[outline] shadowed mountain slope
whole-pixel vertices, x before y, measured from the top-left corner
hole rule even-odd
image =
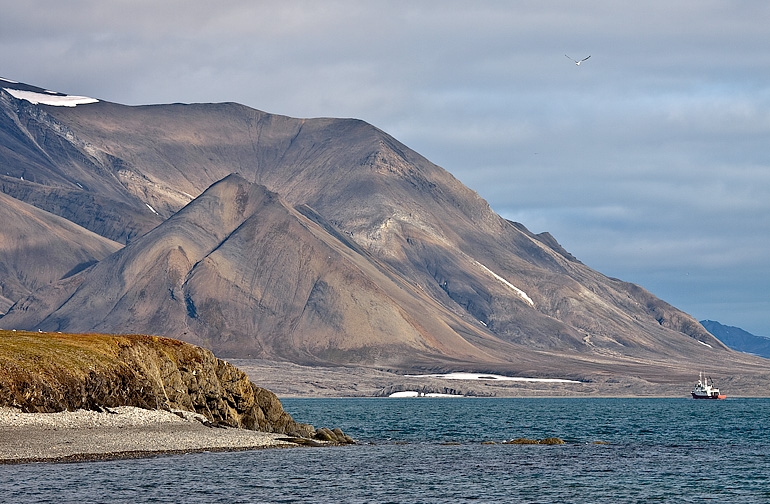
[[[59,217],[0,193],[0,259],[0,314],[4,314],[15,300],[21,299],[37,289],[45,288],[57,280],[70,276],[96,263],[121,248],[122,246]]]
[[[91,269],[21,300],[2,321],[3,326],[36,327],[40,324],[51,330],[155,333],[200,343],[224,355],[260,357],[306,363],[356,363],[412,369],[421,367],[520,371],[543,375],[559,361],[567,373],[609,370],[645,374],[697,371],[703,363],[753,365],[725,347],[692,318],[638,286],[606,277],[582,264],[546,233],[538,235],[493,213],[485,201],[446,172],[375,127],[352,119],[296,119],[268,114],[236,104],[164,105],[133,107],[101,102],[69,108],[30,104],[1,91],[4,139],[17,147],[5,150],[6,175],[0,178],[1,190],[129,245]],[[100,203],[81,213],[76,202],[85,198]]]
[[[122,243],[155,227],[163,220],[141,200],[128,192],[116,175],[114,165],[120,166],[120,161],[100,152],[77,136],[63,124],[47,114],[44,110],[60,108],[34,104],[13,97],[3,88],[11,85],[0,81],[0,192],[67,219],[105,237]]]

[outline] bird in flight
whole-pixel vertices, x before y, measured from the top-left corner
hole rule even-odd
[[[579,66],[581,63],[585,61],[591,57],[590,55],[585,58],[584,58],[581,60],[575,60],[567,55],[565,54],[566,57],[575,63],[575,65]]]

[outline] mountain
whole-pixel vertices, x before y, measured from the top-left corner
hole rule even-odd
[[[583,265],[547,233],[533,234],[523,225],[502,219],[475,193],[442,169],[375,127],[357,119],[296,119],[267,113],[236,104],[179,104],[132,107],[96,100],[68,107],[41,102],[48,97],[36,87],[30,102],[5,80],[0,89],[0,190],[8,195],[126,246],[77,274],[15,299],[0,326],[44,330],[152,333],[202,344],[221,356],[281,360],[314,365],[359,365],[398,370],[471,370],[592,379],[617,373],[651,380],[674,379],[688,381],[702,366],[750,374],[767,365],[754,357],[732,352],[694,319],[636,285],[607,277]]]
[[[702,326],[731,349],[756,355],[770,359],[770,338],[762,336],[757,336],[737,327],[723,325],[718,322],[709,320],[700,321]]]

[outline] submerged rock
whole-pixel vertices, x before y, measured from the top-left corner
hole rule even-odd
[[[503,444],[535,444],[552,445],[565,444],[565,441],[557,437],[549,437],[541,440],[525,438],[518,438],[503,442]]]
[[[525,438],[516,438],[511,440],[503,442],[503,444],[539,444],[538,440]]]

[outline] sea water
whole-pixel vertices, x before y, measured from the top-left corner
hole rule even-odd
[[[721,401],[699,401],[688,399],[422,398],[382,399],[283,399],[284,408],[297,420],[320,426],[339,427],[360,442],[357,446],[258,450],[246,452],[204,453],[101,462],[0,466],[0,502],[123,502],[248,503],[255,502],[374,503],[519,502],[540,503],[695,502],[770,503],[770,399],[732,399]],[[541,439],[551,437],[564,439],[564,445],[515,445],[502,443],[513,438]]]

